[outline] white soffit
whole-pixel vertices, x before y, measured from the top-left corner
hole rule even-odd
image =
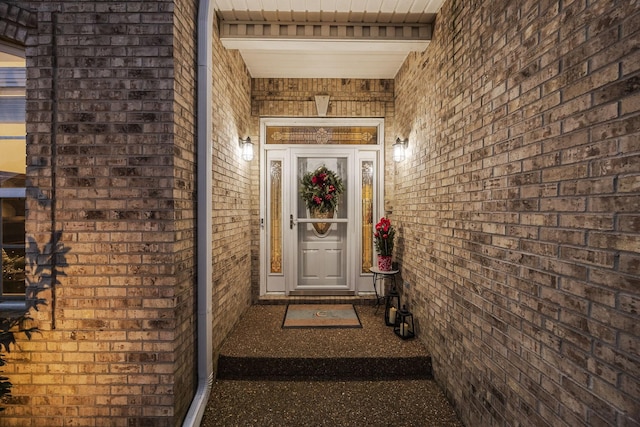
[[[216,7],[221,23],[221,41],[226,48],[239,50],[252,77],[259,78],[394,78],[409,52],[425,50],[431,37],[431,24],[444,0],[216,0]]]
[[[429,42],[372,41],[318,40],[227,40],[224,44],[228,49],[239,49],[252,77],[259,78],[277,77],[282,78],[374,78],[393,79],[409,52],[413,50],[423,51]]]

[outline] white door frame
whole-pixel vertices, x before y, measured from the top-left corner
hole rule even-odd
[[[363,155],[365,160],[376,160],[377,166],[375,188],[374,224],[384,212],[384,119],[345,118],[262,118],[260,122],[260,263],[260,295],[286,295],[294,287],[286,281],[297,279],[297,273],[292,270],[294,266],[283,266],[282,284],[275,289],[267,290],[267,275],[269,275],[267,228],[267,197],[266,178],[269,152],[284,160],[290,152],[289,148],[308,150],[310,154],[317,153],[324,148],[328,150],[335,148],[335,152],[353,150],[357,154],[350,166],[355,168],[353,176],[359,177],[359,154]],[[376,145],[339,145],[329,144],[325,145],[317,144],[312,145],[294,144],[265,144],[266,126],[312,126],[316,127],[327,126],[374,126],[378,128],[378,140]],[[359,249],[362,254],[362,248],[360,242],[354,242],[351,246],[353,250],[349,253],[348,281],[354,284],[355,295],[368,295],[374,293],[372,282],[371,273],[362,273],[360,268],[356,268],[353,256]],[[294,208],[288,200],[283,200],[283,233],[289,232],[289,216]],[[296,174],[296,170],[288,170],[286,168],[282,170],[284,185],[293,185],[291,176]],[[361,218],[360,208],[354,209],[350,215],[352,232],[356,229],[355,225]],[[284,244],[290,244],[287,240],[284,233],[283,238]],[[354,181],[352,191],[359,187]],[[359,188],[356,195],[360,195]],[[289,233],[290,239],[293,234]]]

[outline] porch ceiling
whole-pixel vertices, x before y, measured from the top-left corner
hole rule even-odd
[[[425,50],[431,38],[433,21],[444,0],[215,0],[215,7],[221,21],[220,32],[222,43],[226,48],[239,50],[253,78],[373,78],[390,79],[394,77],[409,52]]]

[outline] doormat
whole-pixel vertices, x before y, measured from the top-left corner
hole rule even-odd
[[[333,305],[327,304],[289,304],[285,313],[282,328],[362,328],[360,320],[352,304],[337,304]]]

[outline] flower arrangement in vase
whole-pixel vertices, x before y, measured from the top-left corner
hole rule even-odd
[[[390,271],[392,268],[392,258],[394,243],[395,230],[388,218],[382,217],[375,227],[374,237],[375,247],[378,254],[378,268],[382,271]]]

